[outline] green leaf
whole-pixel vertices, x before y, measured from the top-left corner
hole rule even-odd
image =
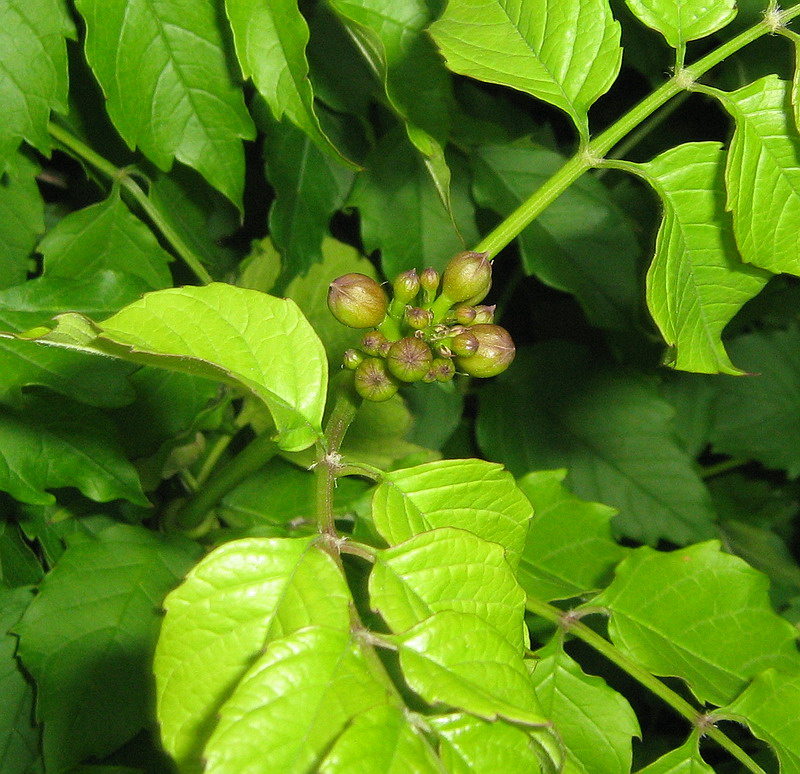
[[[732,212],[737,245],[744,261],[776,273],[800,274],[800,232],[796,227],[800,214],[800,168],[796,162],[800,146],[796,129],[791,119],[789,84],[771,75],[730,93],[714,92],[734,119],[736,126],[728,154],[726,177],[728,196],[727,206]]]
[[[577,663],[563,651],[562,636],[556,636],[549,644],[537,652],[537,659],[531,678],[544,713],[554,725],[566,751],[564,772],[582,772],[586,774],[627,774],[631,769],[632,749],[632,736],[640,736],[639,724],[629,703],[622,695],[609,687],[602,678],[586,675]]]
[[[93,279],[101,272],[110,270],[140,278],[145,289],[158,289],[172,285],[168,263],[173,259],[161,248],[151,230],[130,212],[120,197],[119,187],[115,187],[109,197],[105,201],[74,212],[62,219],[42,240],[38,249],[45,259],[44,274],[48,278]]]
[[[453,527],[469,531],[485,540],[498,543],[505,549],[508,561],[512,568],[516,568],[524,544],[531,512],[528,501],[515,485],[512,476],[499,465],[476,459],[437,461],[385,473],[373,496],[373,517],[377,530],[390,545],[396,545],[424,532],[443,527]]]
[[[349,631],[318,626],[309,626],[270,643],[263,654],[246,673],[220,710],[220,719],[204,751],[205,774],[229,774],[233,771],[247,771],[256,774],[284,773],[299,774],[317,769],[321,758],[353,716],[386,703],[386,687],[375,679],[358,644],[353,642]]]
[[[690,0],[678,3],[667,0],[658,0],[652,3],[645,0],[626,0],[628,7],[644,24],[660,32],[674,49],[682,49],[687,41],[694,40],[710,35],[727,25],[735,17],[737,12],[735,0],[718,0],[710,4],[705,0]]]
[[[327,305],[327,294],[330,283],[339,276],[354,272],[363,274],[377,280],[378,276],[371,262],[359,254],[355,248],[327,236],[321,243],[321,262],[308,265],[303,276],[296,276],[285,289],[285,296],[295,301],[324,344],[330,369],[333,374],[341,368],[343,352],[348,348],[357,346],[364,332],[344,325],[334,318]]]
[[[40,730],[34,723],[34,688],[23,672],[16,657],[18,639],[11,633],[32,600],[32,591],[26,588],[8,589],[0,588],[0,696],[4,697],[0,704],[0,769],[6,774],[29,774],[33,771],[32,764],[39,755],[40,739]]]
[[[444,527],[419,534],[399,545],[378,552],[369,580],[370,606],[380,613],[393,632],[403,632],[438,612],[449,610],[474,614],[503,634],[507,640],[521,652],[528,645],[523,623],[525,596],[517,582],[500,545],[486,541],[465,530]]]
[[[342,576],[332,559],[314,544],[315,537],[299,539],[274,539],[252,538],[226,543],[211,553],[191,571],[184,583],[165,600],[166,615],[157,647],[154,668],[158,689],[158,714],[164,746],[186,771],[200,770],[200,754],[217,723],[220,710],[269,641],[311,626],[349,633],[349,592]]]
[[[568,113],[583,137],[588,139],[587,109],[613,85],[621,64],[620,29],[605,0],[450,0],[442,17],[430,27],[430,33],[445,57],[448,67],[459,74],[517,89],[550,103]]]
[[[323,240],[328,233],[328,224],[333,214],[342,207],[353,183],[354,173],[318,149],[307,135],[285,122],[265,127],[264,152],[267,176],[276,194],[269,216],[270,235],[281,253],[284,276],[292,277],[306,273],[317,263],[323,260]]]
[[[640,250],[631,224],[613,202],[606,188],[594,178],[584,175],[519,234],[518,240],[524,271],[552,287],[573,294],[581,305],[591,323],[606,329],[628,330],[637,313],[641,292],[638,278]],[[557,152],[525,143],[521,145],[487,145],[479,148],[469,157],[474,176],[473,186],[478,203],[504,217],[509,215],[564,164],[565,159]]]
[[[25,281],[29,267],[28,262],[39,236],[44,232],[44,204],[35,179],[40,167],[21,153],[15,153],[6,160],[6,173],[0,176],[0,289],[19,284]]]
[[[238,60],[244,76],[252,79],[260,94],[265,98],[277,122],[285,116],[324,152],[337,158],[341,162],[345,160],[323,131],[314,109],[314,98],[305,51],[309,38],[308,27],[294,0],[270,0],[269,4],[256,0],[225,0],[225,8],[232,30]]]
[[[222,283],[213,283],[202,287],[178,287],[150,293],[98,325],[77,314],[60,315],[54,330],[35,339],[38,343],[115,356],[133,362],[175,370],[247,388],[269,407],[278,429],[277,444],[288,452],[311,446],[321,434],[320,424],[324,407],[327,367],[323,346],[294,302]]]
[[[505,774],[528,774],[542,770],[530,736],[525,730],[499,719],[491,722],[469,715],[458,713],[429,718],[430,723],[440,740],[439,754],[449,774],[487,774],[501,771]]]
[[[613,508],[597,503],[586,502],[572,495],[562,483],[567,474],[567,470],[531,472],[518,481],[518,485],[533,505],[534,512],[517,575],[519,581],[526,593],[538,599],[547,601],[574,597],[605,586],[615,565],[626,555],[626,551],[613,540],[610,523],[616,512]]]
[[[49,155],[51,147],[47,126],[52,109],[65,114],[68,110],[68,69],[65,37],[75,38],[75,29],[63,0],[7,0],[0,9],[0,68],[2,87],[0,94],[0,105],[4,118],[0,135],[0,175],[6,170],[8,161],[23,139],[44,154]]]
[[[453,214],[448,213],[422,161],[397,130],[384,136],[364,160],[365,170],[357,178],[348,204],[358,208],[361,216],[361,234],[366,253],[381,250],[381,263],[385,276],[392,277],[406,269],[432,266],[440,271],[452,256],[477,240],[473,206],[468,192],[466,176],[457,164],[453,164],[452,194]]]
[[[639,770],[638,774],[714,774],[714,769],[707,764],[700,755],[698,747],[698,738],[696,734],[692,734],[682,746],[664,755],[643,769]]]
[[[769,468],[785,469],[792,479],[800,474],[800,451],[796,443],[800,427],[797,407],[800,402],[800,333],[795,325],[784,331],[764,331],[740,336],[730,344],[730,349],[735,358],[753,375],[740,379],[727,379],[719,384],[719,390],[711,433],[711,440],[716,451],[736,457],[753,458]]]
[[[800,771],[800,675],[796,669],[788,673],[772,668],[757,676],[751,685],[729,705],[721,709],[719,714],[746,723],[756,737],[766,741],[772,746],[780,762],[780,769],[783,774],[795,774]]]
[[[609,633],[613,642],[623,653],[655,674],[682,677],[700,701],[721,705],[730,701],[760,672],[770,667],[796,672],[800,667],[796,644],[797,630],[773,611],[769,602],[767,578],[738,558],[721,552],[718,541],[711,541],[664,554],[645,546],[636,550],[619,565],[614,582],[590,603],[611,609]]]
[[[403,674],[410,687],[430,704],[444,704],[490,720],[500,717],[525,725],[538,726],[546,724],[532,687],[519,649],[510,644],[500,632],[473,614],[450,611],[444,611],[435,614],[403,634],[382,637],[398,646]]]
[[[62,487],[76,487],[86,496],[99,502],[122,498],[141,505],[149,505],[135,469],[124,455],[114,427],[106,415],[92,408],[63,399],[57,402],[31,397],[25,403],[20,411],[0,407],[0,446],[3,450],[3,458],[0,464],[0,488],[22,502],[47,505],[55,502],[55,496],[44,490]]]
[[[551,340],[520,351],[511,369],[481,390],[477,430],[480,446],[489,457],[502,461],[518,476],[532,470],[568,468],[567,484],[579,497],[612,505],[620,511],[613,524],[620,532],[634,539],[655,543],[662,537],[681,544],[713,536],[712,511],[709,495],[694,467],[694,461],[676,444],[671,425],[672,409],[658,394],[655,383],[634,372],[609,366],[606,361],[594,357],[588,348]]]
[[[232,82],[215,7],[213,3],[161,4],[155,6],[148,0],[77,0],[76,5],[86,24],[85,55],[106,97],[108,114],[122,137],[132,149],[137,147],[162,170],[168,171],[175,158],[196,169],[214,186],[241,208],[245,161],[240,138],[253,138],[254,131],[240,92]]]
[[[128,525],[115,525],[104,530],[95,538],[86,538],[70,546],[40,586],[40,592],[28,608],[16,631],[20,638],[19,655],[37,683],[37,715],[44,724],[44,755],[47,768],[60,771],[88,756],[104,757],[131,738],[150,721],[152,692],[150,664],[160,623],[159,607],[168,590],[174,586],[198,554],[197,546],[181,539],[171,539]]]
[[[706,373],[741,374],[731,362],[720,337],[724,328],[742,306],[765,286],[771,275],[753,266],[742,264],[737,254],[732,230],[724,210],[724,155],[718,143],[687,143],[671,149],[640,167],[646,179],[658,193],[664,206],[664,215],[656,242],[655,255],[647,276],[647,300],[649,309],[667,344],[676,350],[670,354],[670,362],[676,369]]]
[[[415,726],[411,725],[400,710],[392,706],[384,705],[374,707],[356,716],[338,739],[318,770],[322,774],[409,774],[444,774],[444,769],[425,738]]]
[[[29,545],[24,541],[19,529],[15,524],[8,522],[0,522],[0,584],[10,588],[37,584],[42,578],[42,568],[36,556]]]

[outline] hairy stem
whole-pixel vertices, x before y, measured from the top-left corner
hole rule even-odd
[[[55,140],[77,156],[91,165],[108,178],[119,183],[137,202],[176,253],[192,271],[200,282],[207,284],[214,281],[200,260],[173,228],[126,169],[118,168],[86,145],[65,129],[52,122],[47,125],[49,133]]]
[[[528,611],[563,628],[580,639],[632,677],[690,722],[695,727],[701,727],[704,734],[715,741],[754,774],[765,774],[764,770],[743,750],[723,732],[714,726],[706,724],[707,716],[668,687],[656,677],[620,652],[614,645],[577,619],[574,614],[567,613],[552,605],[528,596],[526,606]]]
[[[605,155],[664,104],[685,90],[691,90],[694,81],[745,46],[774,30],[763,19],[687,67],[682,69],[672,78],[650,94],[574,155],[550,178],[513,212],[475,246],[475,251],[486,252],[493,258],[568,188],[588,170],[598,165]],[[781,23],[786,23],[800,14],[800,3],[780,13]]]

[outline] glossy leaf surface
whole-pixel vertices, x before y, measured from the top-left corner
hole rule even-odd
[[[671,46],[676,49],[685,45],[687,41],[698,39],[710,35],[728,24],[736,15],[736,0],[716,0],[712,3],[702,0],[693,0],[677,3],[666,0],[626,0],[628,7],[646,25],[660,32]]]

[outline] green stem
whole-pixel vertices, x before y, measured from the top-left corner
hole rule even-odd
[[[691,90],[692,82],[748,44],[773,31],[763,19],[689,66],[676,73],[674,77],[646,97],[567,161],[563,166],[490,233],[473,248],[477,251],[488,252],[493,258],[569,187],[586,172],[599,164],[606,154],[664,104],[685,90]],[[784,24],[800,14],[800,4],[781,12],[781,20]]]
[[[628,674],[649,690],[691,723],[694,728],[702,726],[702,730],[707,736],[715,741],[754,774],[765,774],[764,770],[740,747],[714,725],[705,725],[706,715],[669,688],[655,676],[622,654],[614,645],[577,619],[574,613],[567,613],[554,606],[528,596],[526,606],[528,611],[545,619],[573,634]]]
[[[264,466],[278,451],[278,446],[268,432],[258,436],[205,483],[183,506],[175,515],[175,525],[182,530],[190,530],[199,525],[205,518],[208,512],[218,503],[220,499],[244,479]]]
[[[113,181],[117,181],[133,197],[177,254],[193,272],[200,282],[207,284],[214,281],[199,259],[164,217],[147,195],[126,170],[116,167],[66,130],[51,121],[48,126],[49,134],[58,142],[74,154],[90,164]]]

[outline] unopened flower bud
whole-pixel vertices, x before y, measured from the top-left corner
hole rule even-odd
[[[388,307],[388,298],[381,286],[371,278],[359,273],[351,273],[339,277],[330,284],[328,294],[328,307],[338,321],[352,328],[374,328],[384,320]]]
[[[396,300],[404,304],[410,303],[417,295],[420,289],[420,279],[415,268],[398,275],[394,281],[393,286],[393,293]]]
[[[476,314],[474,321],[474,324],[490,324],[494,322],[496,305],[480,305],[474,307]]]
[[[379,402],[387,400],[397,393],[399,386],[395,379],[389,373],[386,365],[386,361],[379,358],[367,358],[356,368],[354,376],[354,384],[356,391],[362,398],[375,402]]]
[[[415,330],[421,330],[430,325],[433,319],[433,314],[430,310],[426,310],[418,307],[407,307],[405,311],[405,320],[409,327]]]
[[[364,355],[362,353],[355,349],[350,348],[345,351],[343,355],[343,363],[344,367],[350,370],[355,370],[364,359]]]
[[[430,371],[433,372],[435,380],[439,382],[446,382],[451,380],[455,374],[456,370],[455,366],[452,360],[441,358],[434,358]]]
[[[454,361],[457,369],[470,375],[480,377],[491,377],[505,371],[514,359],[515,355],[515,346],[508,332],[502,327],[491,324],[478,324],[470,327],[470,333],[474,334],[479,344],[477,351],[468,357],[459,357]]]
[[[431,366],[433,356],[429,345],[417,337],[406,337],[394,343],[388,353],[386,361],[390,373],[398,379],[405,382],[413,382],[421,380]]]
[[[483,299],[491,286],[492,268],[487,253],[479,253],[471,251],[465,251],[454,256],[449,262],[444,271],[442,279],[442,293],[453,302],[460,302],[480,296],[479,300]]]
[[[456,322],[461,325],[469,325],[475,322],[476,314],[475,308],[466,304],[462,304],[454,308],[453,312],[453,316]]]
[[[362,336],[361,343],[361,350],[368,355],[373,356],[380,356],[381,354],[383,345],[387,342],[386,336],[379,331],[375,330],[366,333]]]
[[[421,287],[429,294],[434,294],[438,291],[440,280],[440,276],[438,272],[430,266],[429,268],[424,269],[419,278]]]
[[[479,341],[477,336],[470,331],[461,333],[455,336],[450,343],[450,348],[455,355],[462,358],[470,357],[476,353],[479,348]]]

